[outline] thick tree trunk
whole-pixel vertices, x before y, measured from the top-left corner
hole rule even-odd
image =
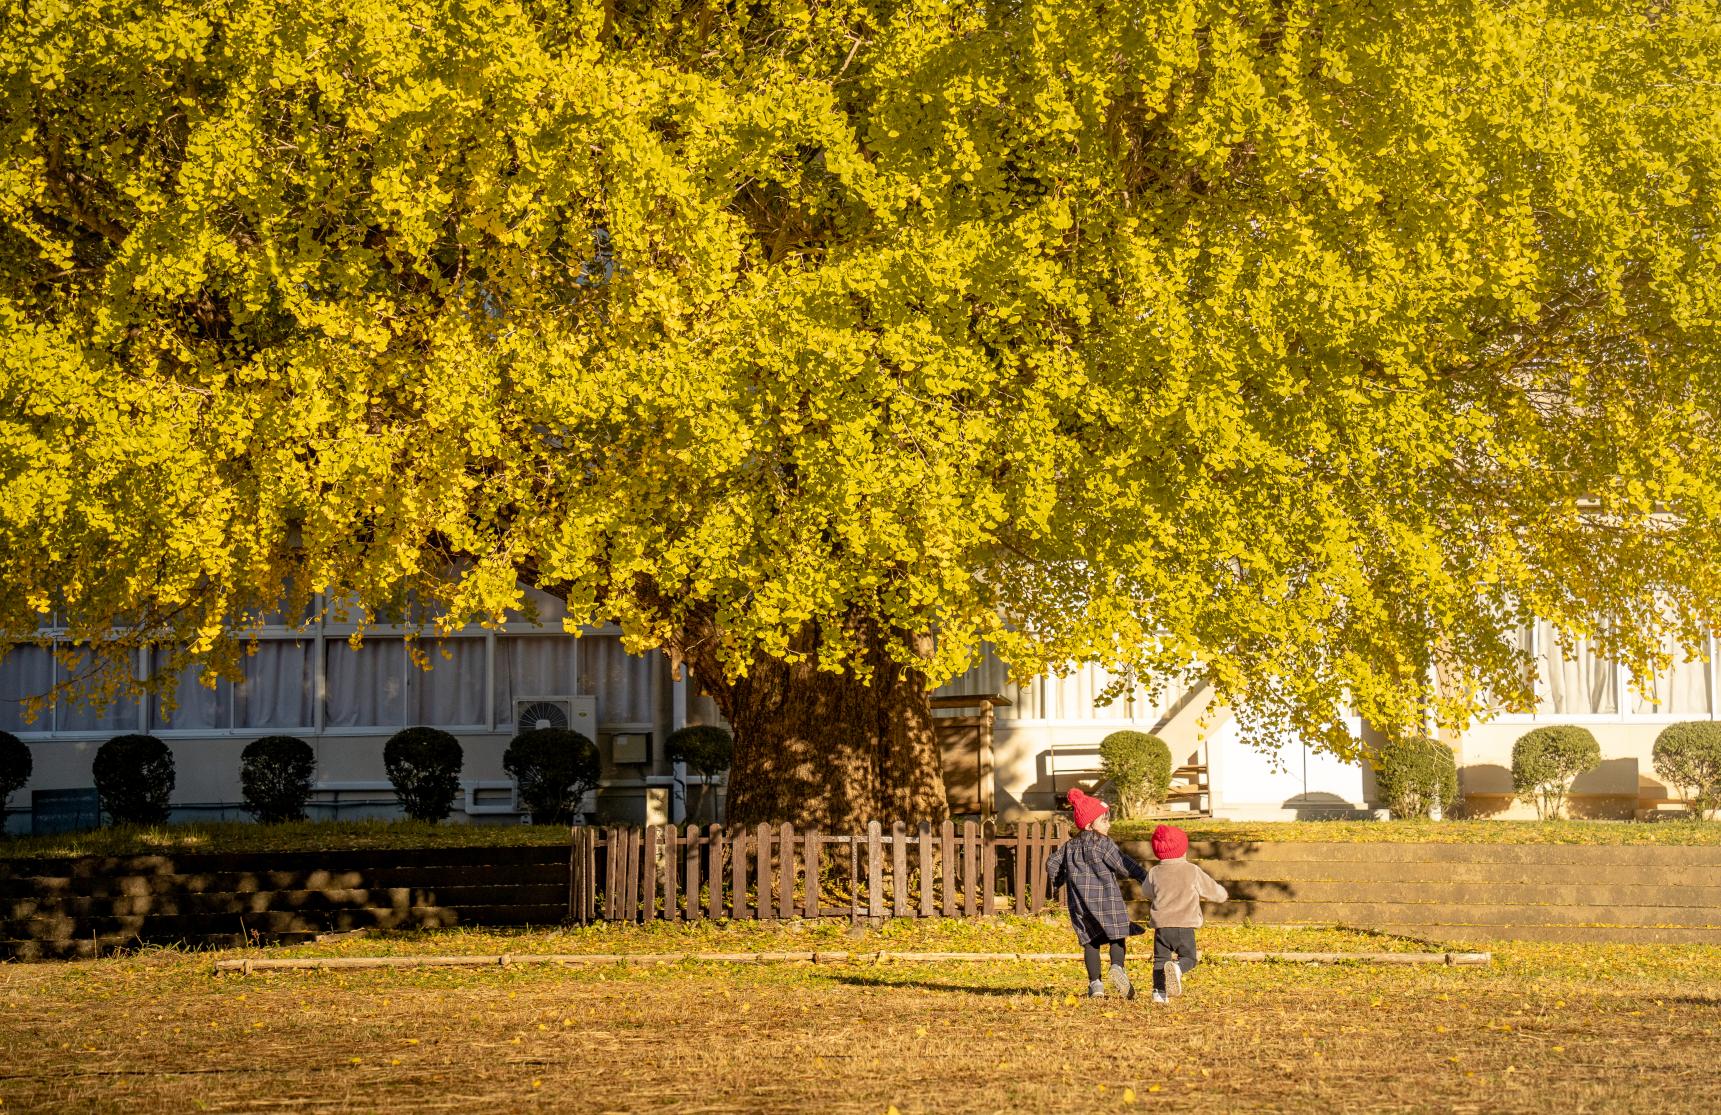
[[[736,736],[729,779],[728,818],[731,825],[786,821],[827,831],[851,832],[871,822],[942,820],[947,814],[939,754],[924,675],[893,663],[882,652],[873,654],[873,676],[865,683],[848,673],[819,672],[811,663],[757,662],[747,677],[732,682],[715,676],[709,664],[694,663],[703,685],[714,697]]]

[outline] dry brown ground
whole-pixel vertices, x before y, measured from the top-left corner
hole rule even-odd
[[[277,973],[213,977],[209,958],[162,952],[103,962],[0,966],[0,1100],[4,1111],[518,1110],[863,1111],[1177,1110],[1182,1111],[1715,1111],[1721,1068],[1721,950],[1699,946],[1616,948],[1593,954],[1571,948],[1512,946],[1490,969],[1204,964],[1175,1004],[1076,999],[1080,969],[1047,964],[819,965]],[[1226,930],[1213,931],[1208,946],[1227,946]]]

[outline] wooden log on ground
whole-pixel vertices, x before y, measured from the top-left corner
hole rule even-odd
[[[1004,953],[914,952],[881,950],[873,952],[791,952],[592,954],[508,954],[494,955],[291,958],[245,958],[216,960],[213,971],[247,973],[266,970],[377,969],[428,967],[505,967],[529,964],[583,965],[634,965],[686,963],[774,963],[866,961],[874,962],[937,963],[956,962],[1079,962],[1081,953]],[[1206,958],[1245,962],[1427,964],[1458,966],[1481,966],[1491,963],[1491,953],[1447,952],[1392,953],[1294,952],[1207,953]]]

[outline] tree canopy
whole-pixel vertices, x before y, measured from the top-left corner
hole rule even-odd
[[[325,587],[377,609],[409,590],[450,625],[517,606],[521,576],[568,597],[570,623],[619,622],[634,649],[661,646],[733,678],[788,659],[839,671],[892,660],[936,682],[966,668],[983,639],[1022,672],[1087,660],[1158,676],[1196,668],[1261,728],[1288,724],[1342,749],[1341,712],[1405,728],[1531,697],[1514,633],[1532,612],[1646,665],[1669,630],[1693,644],[1721,621],[1720,369],[1721,21],[1713,2],[1279,0],[629,3],[562,0],[111,0],[69,6],[0,0],[0,641],[30,639],[49,609],[101,648],[163,642],[232,670],[247,627],[289,594]]]

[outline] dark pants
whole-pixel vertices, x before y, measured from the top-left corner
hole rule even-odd
[[[1185,973],[1197,966],[1198,960],[1194,928],[1167,927],[1154,929],[1153,989],[1158,993],[1164,993],[1166,989],[1164,968],[1175,954],[1177,966]]]
[[[1085,945],[1083,949],[1084,961],[1090,983],[1102,979],[1100,951],[1098,945]],[[1124,940],[1120,939],[1106,942],[1109,950],[1109,957],[1111,965],[1120,966],[1124,965],[1126,954],[1126,945]]]

